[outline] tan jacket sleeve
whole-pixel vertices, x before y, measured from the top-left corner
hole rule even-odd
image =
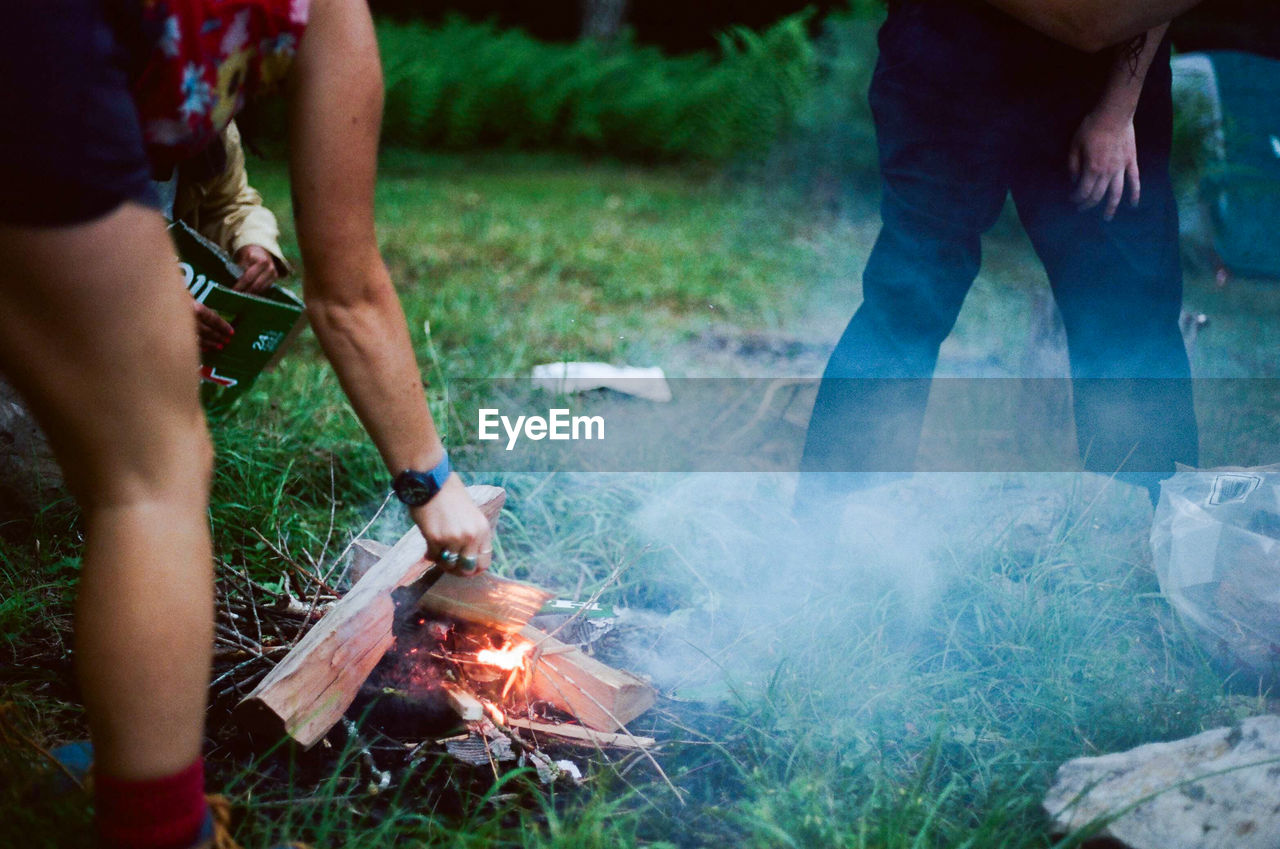
[[[221,174],[207,181],[196,183],[180,181],[174,203],[175,218],[182,220],[232,255],[246,245],[258,245],[272,253],[281,276],[292,274],[292,268],[284,258],[279,243],[279,227],[274,214],[264,206],[262,196],[248,184],[243,147],[237,127],[232,123],[223,131],[222,139],[226,152],[226,166]]]

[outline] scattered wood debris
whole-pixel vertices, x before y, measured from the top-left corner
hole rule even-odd
[[[508,718],[506,723],[509,727],[530,732],[536,743],[538,735],[554,738],[559,741],[598,748],[641,749],[653,749],[656,745],[655,738],[633,735],[627,732],[617,733],[595,731],[584,726],[564,723],[554,724],[519,718]]]
[[[467,722],[477,721],[485,717],[485,708],[483,703],[473,695],[455,684],[445,682],[442,686],[451,707],[462,721]]]

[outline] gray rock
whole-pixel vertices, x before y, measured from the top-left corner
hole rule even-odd
[[[1208,731],[1180,741],[1144,745],[1126,752],[1073,760],[1060,767],[1054,783],[1043,804],[1057,832],[1069,833],[1114,816],[1095,836],[1110,837],[1136,849],[1280,849],[1280,716],[1268,715],[1249,718],[1237,725]]]

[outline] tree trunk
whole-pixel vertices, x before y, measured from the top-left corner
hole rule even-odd
[[[626,0],[580,0],[581,16],[581,38],[605,42],[613,40],[619,34],[626,9]]]

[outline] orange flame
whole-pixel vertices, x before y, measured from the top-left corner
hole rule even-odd
[[[532,643],[526,643],[514,648],[507,648],[495,650],[491,649],[485,649],[478,652],[475,659],[482,664],[494,666],[506,670],[516,670],[522,667],[526,656],[532,647]]]

